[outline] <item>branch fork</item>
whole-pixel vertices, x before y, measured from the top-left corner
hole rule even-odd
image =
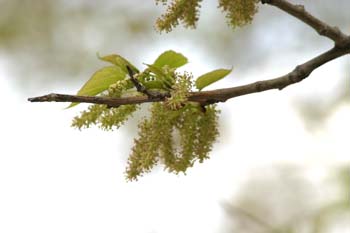
[[[296,5],[284,0],[261,0],[261,4],[268,4],[276,7],[295,17],[311,27],[320,35],[328,38],[334,41],[334,47],[302,64],[296,66],[294,70],[282,76],[264,81],[259,81],[245,85],[235,87],[219,89],[208,91],[193,92],[189,93],[188,101],[199,102],[202,106],[219,102],[224,102],[229,99],[240,96],[275,89],[281,90],[290,85],[300,82],[309,76],[314,70],[328,62],[338,58],[342,56],[350,54],[350,36],[345,34],[337,27],[332,27],[309,13],[305,9],[303,5]],[[105,104],[111,107],[116,107],[127,104],[138,104],[142,103],[164,101],[169,94],[154,92],[146,89],[136,78],[131,68],[127,66],[128,73],[137,90],[145,95],[141,96],[118,98],[91,96],[84,96],[57,94],[54,93],[27,99],[31,102],[45,102],[49,101],[64,102],[71,102]]]

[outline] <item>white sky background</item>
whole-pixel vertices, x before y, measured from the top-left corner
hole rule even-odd
[[[344,70],[344,65],[349,66],[349,58],[338,59],[317,70],[306,81],[281,91],[273,91],[236,98],[220,105],[222,112],[221,136],[211,155],[211,159],[190,169],[187,176],[169,174],[158,168],[146,175],[137,182],[127,183],[123,175],[126,163],[126,156],[129,152],[133,139],[125,132],[127,128],[112,132],[104,132],[95,128],[79,131],[69,127],[72,117],[76,115],[83,106],[70,110],[62,110],[67,104],[55,103],[28,103],[25,96],[20,95],[14,83],[8,81],[12,74],[8,71],[6,57],[0,57],[0,93],[2,101],[2,108],[0,120],[1,149],[0,156],[0,232],[8,233],[31,232],[41,233],[52,232],[124,232],[128,233],[139,232],[151,233],[156,232],[168,233],[183,232],[219,232],[222,227],[224,212],[220,205],[223,201],[230,200],[251,171],[273,164],[295,164],[306,167],[314,172],[309,174],[316,177],[329,167],[349,162],[348,138],[350,138],[350,105],[341,105],[327,120],[323,128],[311,133],[305,129],[303,121],[292,106],[295,100],[314,93],[326,98],[336,89],[335,80]],[[161,52],[167,49],[173,49],[186,55],[191,63],[185,67],[196,75],[218,68],[210,63],[206,57],[190,43],[178,45],[170,41],[164,41],[156,48],[151,49],[148,54],[143,54],[145,61],[152,61]],[[290,71],[294,66],[314,56],[297,52],[284,61],[271,60],[266,67],[246,72],[245,76],[260,78],[272,78]],[[63,85],[52,91],[64,93],[74,93],[79,87],[67,87]],[[220,81],[213,88],[233,86],[234,70],[231,79]],[[46,94],[39,89],[37,95]]]

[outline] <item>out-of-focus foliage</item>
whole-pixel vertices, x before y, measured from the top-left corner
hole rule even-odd
[[[139,46],[146,41],[152,41],[154,19],[158,13],[151,3],[144,7],[133,7],[138,1],[123,1],[103,0],[99,1],[35,0],[0,0],[0,55],[7,60],[7,67],[11,75],[8,79],[27,92],[32,89],[42,88],[55,82],[57,88],[57,82],[70,86],[90,73],[97,66],[95,56],[96,52],[106,53],[112,51],[117,51],[121,54],[127,54],[134,59],[147,48]]]
[[[148,91],[155,91],[161,94],[169,94],[164,102],[151,104],[151,117],[142,121],[139,125],[139,138],[135,140],[135,144],[129,158],[126,173],[128,180],[135,180],[144,173],[150,171],[153,166],[158,163],[163,163],[168,170],[175,173],[184,172],[197,161],[201,162],[209,157],[208,155],[218,135],[218,112],[216,105],[208,106],[203,106],[198,103],[189,102],[188,97],[193,85],[193,76],[187,72],[180,74],[175,69],[187,64],[187,58],[179,53],[170,50],[161,54],[152,65],[147,65],[146,69],[140,73],[136,67],[120,55],[110,55],[100,58],[115,65],[101,69],[92,76],[79,91],[78,95],[98,95],[113,97],[134,96],[144,94],[139,92],[140,88],[134,90],[137,83],[142,87],[146,87]],[[96,125],[105,130],[112,130],[120,127],[139,107],[135,105],[125,105],[111,108],[105,105],[92,105],[79,116],[73,119],[72,126],[81,129]],[[197,89],[201,89],[228,75],[231,70],[220,69],[199,77],[196,83]],[[174,134],[179,135],[180,139],[179,149],[175,144]]]
[[[253,177],[239,193],[237,199],[228,204],[224,205],[228,218],[229,229],[225,232],[243,232],[258,233],[262,232],[315,233],[337,232],[337,230],[349,228],[350,208],[349,194],[350,190],[350,167],[337,168],[333,168],[327,173],[327,169],[322,171],[326,173],[323,179],[317,179],[318,183],[311,182],[307,177],[307,170],[288,167],[282,167],[278,169],[274,168],[259,170],[259,173],[263,172],[264,176],[259,175]]]
[[[294,104],[298,112],[304,121],[307,129],[312,132],[317,132],[321,125],[325,123],[329,116],[331,116],[340,106],[349,105],[350,103],[350,59],[346,68],[345,66],[341,75],[336,75],[333,77],[338,83],[336,86],[336,91],[326,98],[320,98],[320,96],[310,96],[309,98],[296,100]]]

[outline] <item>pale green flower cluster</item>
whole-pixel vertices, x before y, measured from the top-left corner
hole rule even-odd
[[[161,102],[152,103],[150,109],[150,117],[143,119],[139,124],[139,133],[136,139],[127,163],[126,176],[129,181],[137,180],[140,176],[149,171],[157,164],[163,164],[167,171],[177,173],[181,172],[185,173],[187,169],[193,166],[196,161],[201,162],[208,158],[213,145],[218,135],[218,116],[219,112],[214,104],[205,106],[197,102],[190,102],[188,98],[194,86],[200,90],[227,75],[231,70],[218,69],[204,74],[197,78],[195,82],[192,74],[187,72],[182,73],[176,72],[177,68],[186,64],[188,59],[181,54],[170,50],[163,53],[151,64],[144,64],[148,67],[141,72],[133,66],[124,58],[118,55],[107,55],[100,59],[117,65],[105,67],[94,73],[88,82],[79,90],[78,94],[85,94],[96,95],[92,90],[97,87],[101,90],[97,95],[118,98],[126,98],[141,95],[149,95],[141,90],[142,89],[158,94],[164,98]],[[78,116],[73,119],[72,126],[79,129],[88,128],[92,125],[96,125],[104,130],[113,130],[119,128],[140,107],[136,104],[115,107],[99,104],[92,104]]]
[[[222,8],[223,12],[226,12],[226,17],[228,20],[228,25],[232,26],[233,27],[241,27],[246,25],[252,22],[254,16],[257,12],[257,4],[261,1],[259,0],[219,0],[219,7]]]
[[[192,167],[195,161],[202,161],[207,158],[213,144],[218,134],[217,124],[218,112],[215,105],[204,107],[197,103],[189,102],[187,98],[192,86],[192,82],[193,76],[186,72],[183,74],[173,73],[176,78],[170,92],[171,97],[167,98],[164,102],[151,104],[151,115],[149,119],[144,119],[139,125],[139,136],[135,141],[133,149],[128,161],[128,166],[126,170],[127,180],[135,180],[144,173],[149,171],[158,163],[162,163],[168,171],[177,173],[184,172],[190,167]],[[178,143],[176,143],[176,135],[178,138]]]
[[[111,130],[115,128],[119,128],[138,108],[138,105],[123,105],[116,108],[111,108],[106,105],[100,105],[96,104],[94,105],[90,105],[87,110],[81,112],[80,116],[78,116],[73,119],[72,126],[73,127],[80,129],[84,128],[88,128],[92,125],[96,125],[100,128],[104,130]],[[129,85],[129,80],[123,80],[111,85],[108,90],[106,96],[113,97],[120,97],[123,90]]]
[[[176,83],[173,85],[170,91],[170,97],[166,99],[165,103],[167,107],[168,107],[173,110],[176,110],[182,108],[185,103],[186,103],[189,92],[192,88],[193,84],[192,83],[193,76],[190,73],[186,72],[182,75],[178,75]]]
[[[186,27],[190,27],[195,28],[198,20],[200,4],[201,0],[173,0],[168,6],[165,14],[158,18],[156,22],[156,28],[160,31],[170,32],[174,28],[179,25],[180,21]],[[259,2],[259,0],[218,0],[219,4],[218,8],[222,8],[223,12],[226,12],[226,16],[228,20],[228,24],[233,27],[241,27],[251,22],[253,18],[257,11],[257,5]],[[156,4],[161,3],[164,5],[169,1],[165,0],[156,0]]]
[[[195,161],[203,162],[203,160],[208,158],[209,153],[218,135],[218,111],[214,105],[202,107],[195,103],[186,103],[181,109],[175,110],[168,108],[165,102],[160,103],[154,103],[151,108],[151,117],[142,121],[139,126],[139,137],[135,139],[135,143],[128,161],[128,166],[126,170],[126,175],[128,180],[135,180],[144,173],[149,171],[158,163],[162,163],[168,171],[177,173],[184,172],[194,165]],[[176,144],[176,138],[180,141]]]
[[[170,3],[167,9],[166,13],[156,20],[156,26],[159,31],[163,31],[170,32],[174,28],[181,22],[187,27],[195,28],[197,22],[199,18],[199,12],[200,4],[201,0],[175,0]],[[158,0],[155,2],[161,2],[164,4],[168,1],[162,0]]]

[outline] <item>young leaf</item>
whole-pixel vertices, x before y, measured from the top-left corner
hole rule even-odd
[[[157,66],[144,63],[148,68],[149,70],[150,71],[158,77],[164,77],[165,75],[161,68]]]
[[[95,72],[92,76],[83,86],[78,92],[77,95],[94,96],[98,94],[107,89],[112,84],[120,80],[123,80],[126,76],[126,74],[120,67],[116,66],[109,66],[101,69]],[[72,103],[68,108],[72,107],[78,104],[79,103]]]
[[[197,89],[201,90],[205,87],[223,78],[229,74],[232,70],[233,69],[218,69],[213,71],[212,71],[202,75],[199,77],[197,79],[195,83]]]
[[[187,58],[180,53],[176,53],[176,52],[172,50],[168,50],[161,54],[156,60],[153,65],[159,68],[161,68],[166,65],[167,65],[171,68],[177,68],[187,64],[188,61]]]
[[[169,88],[173,85],[173,81],[171,77],[168,76],[170,75],[165,74],[162,69],[154,65],[144,64],[147,65],[149,70],[154,74],[156,75],[157,79],[162,81],[165,85],[166,86]]]
[[[135,73],[139,73],[139,70],[126,59],[119,55],[115,54],[111,54],[111,55],[104,56],[102,57],[98,55],[98,57],[99,59],[104,61],[109,62],[119,67],[126,73],[128,73],[126,66],[129,66]]]

